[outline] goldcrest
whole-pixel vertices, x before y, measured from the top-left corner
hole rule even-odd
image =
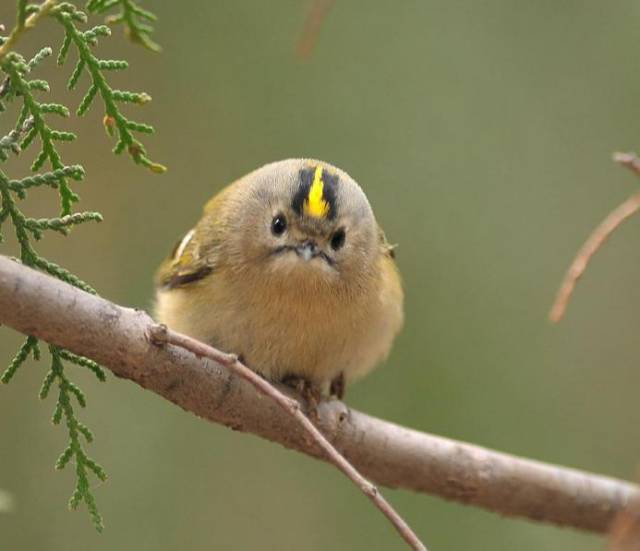
[[[392,248],[387,241],[360,186],[347,173],[329,164],[314,160],[294,159],[267,164],[233,183],[210,199],[199,222],[179,241],[157,272],[156,318],[173,329],[240,356],[246,365],[272,381],[297,381],[317,390],[342,396],[346,384],[366,374],[387,355],[403,321],[403,291]]]

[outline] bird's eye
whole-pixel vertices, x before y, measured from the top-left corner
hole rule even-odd
[[[271,229],[272,233],[276,236],[281,236],[285,231],[287,227],[287,222],[285,216],[282,214],[277,214],[273,219],[271,225]]]
[[[330,244],[332,249],[336,251],[343,247],[346,238],[345,234],[345,230],[341,228],[336,231],[331,238]]]

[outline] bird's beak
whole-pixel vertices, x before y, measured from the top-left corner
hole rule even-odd
[[[307,240],[302,243],[295,248],[296,252],[298,256],[307,262],[314,258],[318,253],[318,247],[314,240]]]

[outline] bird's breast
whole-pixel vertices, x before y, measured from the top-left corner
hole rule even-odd
[[[322,386],[342,372],[348,375],[369,368],[386,354],[396,330],[391,334],[384,328],[391,313],[380,299],[380,289],[371,289],[366,292],[351,293],[315,282],[301,283],[275,281],[271,278],[236,278],[231,274],[217,274],[208,277],[197,294],[178,289],[159,293],[157,304],[158,318],[171,327],[209,343],[225,351],[240,354],[249,367],[277,381],[288,375],[302,376]]]

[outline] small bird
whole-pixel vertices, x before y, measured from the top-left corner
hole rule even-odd
[[[347,384],[364,375],[387,356],[403,321],[403,292],[392,246],[388,243],[360,186],[344,171],[318,160],[292,159],[267,164],[229,185],[209,201],[200,220],[175,246],[156,274],[156,319],[171,328],[226,351],[238,354],[246,365],[269,380],[288,383],[317,397],[327,393],[342,398]]]

